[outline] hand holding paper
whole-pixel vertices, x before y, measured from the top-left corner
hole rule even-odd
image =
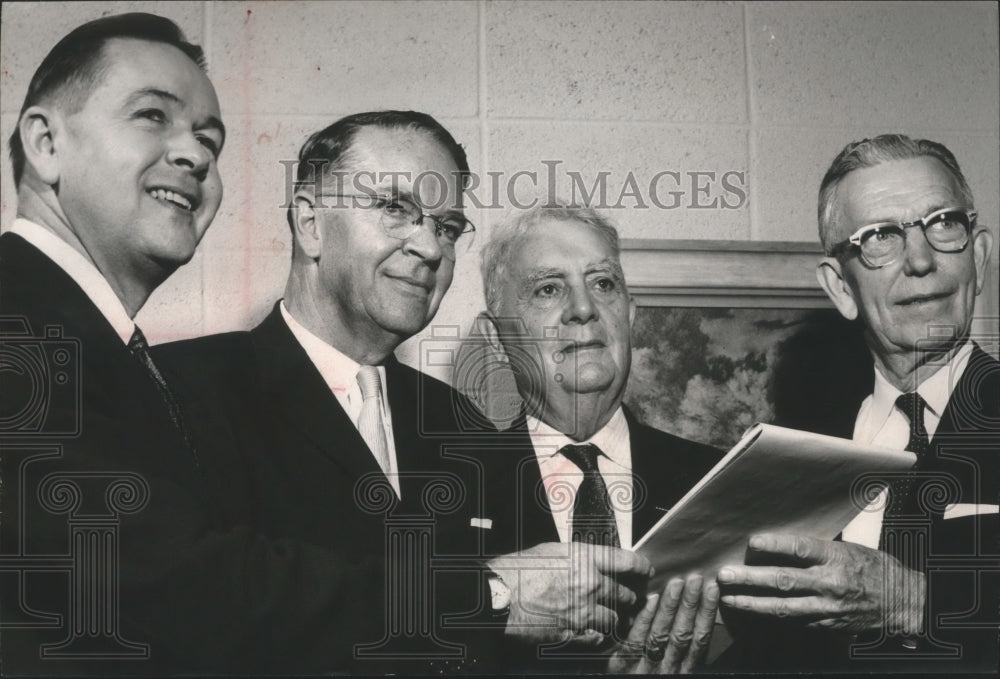
[[[505,633],[509,636],[534,643],[568,641],[585,646],[599,646],[618,623],[616,609],[633,605],[638,597],[633,590],[613,579],[636,578],[643,586],[652,573],[649,561],[633,552],[611,547],[574,542],[570,543],[544,543],[518,553],[495,558],[487,564],[510,588],[510,612]]]
[[[886,626],[890,631],[905,634],[916,634],[922,625],[926,588],[924,574],[907,569],[895,558],[883,552],[846,542],[834,542],[787,534],[758,534],[750,538],[747,561],[756,564],[787,564],[791,558],[797,565],[726,565],[718,572],[718,581],[724,593],[736,587],[749,594],[723,594],[723,606],[760,615],[801,622],[804,626],[855,633]]]

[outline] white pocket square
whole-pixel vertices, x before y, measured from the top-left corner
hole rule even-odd
[[[954,503],[946,506],[943,515],[944,520],[952,519],[967,516],[976,515],[993,514],[1000,513],[1000,505],[991,504]]]
[[[470,526],[473,527],[488,530],[492,528],[492,520],[488,518],[481,518],[475,517],[470,519]]]

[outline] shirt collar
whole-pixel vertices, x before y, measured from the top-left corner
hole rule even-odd
[[[119,298],[105,278],[92,262],[50,230],[25,218],[16,218],[8,232],[16,234],[39,250],[70,276],[102,314],[126,346],[129,342],[135,330],[135,324]]]
[[[530,415],[526,417],[528,427],[533,446],[540,461],[554,457],[566,445],[580,445],[589,443],[596,446],[614,463],[627,470],[631,470],[630,442],[627,421],[620,406],[606,425],[585,441],[575,441],[547,424]]]
[[[928,408],[939,418],[942,416],[954,388],[965,369],[972,352],[972,343],[967,341],[963,345],[952,357],[948,363],[940,367],[937,371],[918,386],[916,391],[926,403]],[[870,416],[870,422],[875,425],[875,431],[884,424],[890,415],[899,396],[903,393],[891,384],[876,366],[875,373],[875,382],[872,397]]]
[[[282,300],[279,305],[281,314],[292,333],[303,348],[330,388],[336,396],[343,397],[358,389],[357,376],[360,364],[321,339],[306,328],[293,317]],[[386,379],[384,366],[378,366],[382,383],[384,402],[386,391]]]

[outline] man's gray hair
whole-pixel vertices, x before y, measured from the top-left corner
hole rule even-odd
[[[958,184],[966,208],[974,208],[972,193],[955,157],[949,149],[940,143],[923,139],[913,139],[903,134],[885,134],[849,144],[836,157],[827,171],[821,183],[818,200],[819,235],[827,255],[831,254],[835,243],[835,225],[833,221],[833,206],[839,184],[846,175],[855,170],[868,167],[873,167],[886,162],[924,157],[936,158],[947,168]]]
[[[531,208],[509,213],[492,227],[490,237],[481,251],[481,270],[487,307],[491,314],[498,315],[501,302],[501,291],[510,263],[520,241],[542,222],[551,220],[583,223],[593,228],[608,245],[617,260],[621,251],[617,229],[608,219],[589,207],[574,205],[556,199],[541,203]]]

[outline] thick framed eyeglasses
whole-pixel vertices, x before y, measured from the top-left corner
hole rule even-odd
[[[859,249],[862,261],[870,268],[882,268],[897,261],[904,253],[906,241],[905,229],[920,226],[930,247],[939,252],[954,253],[963,251],[968,244],[977,215],[975,211],[963,208],[946,208],[934,211],[922,218],[911,222],[882,222],[870,224],[860,228],[846,240],[835,245],[831,250],[831,255],[838,255],[852,247]]]
[[[463,235],[475,233],[475,227],[472,222],[460,215],[452,214],[440,217],[425,212],[412,200],[403,196],[388,194],[381,195],[367,194],[317,194],[315,198],[351,199],[350,203],[324,204],[318,200],[316,207],[356,207],[367,210],[377,211],[380,216],[380,225],[386,234],[396,239],[405,240],[414,234],[423,224],[425,219],[431,223],[438,242],[444,255],[454,261],[458,253],[467,251],[472,239]]]

